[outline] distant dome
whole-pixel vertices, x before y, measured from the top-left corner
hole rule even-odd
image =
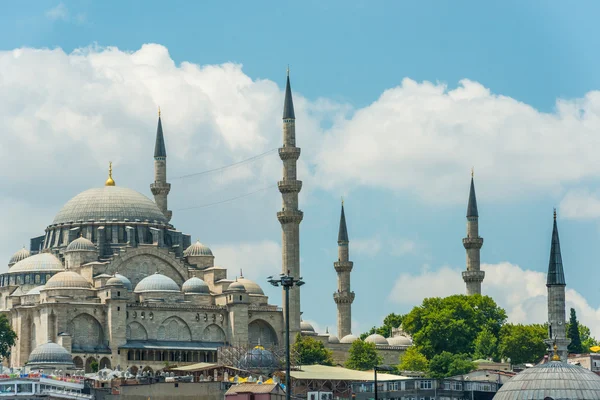
[[[381,335],[377,334],[372,334],[365,339],[365,342],[369,343],[373,343],[377,345],[388,345],[388,342],[386,338]]]
[[[387,339],[388,344],[392,346],[412,346],[412,341],[409,337],[405,336],[396,336]]]
[[[31,290],[26,293],[26,295],[38,295],[40,294],[40,290],[44,288],[44,285],[40,285],[40,286],[35,287],[31,289]]]
[[[62,271],[64,268],[61,262],[57,257],[50,253],[40,253],[26,258],[16,263],[10,268],[9,273],[24,272],[39,272]]]
[[[73,271],[66,271],[60,272],[54,275],[47,281],[45,285],[45,289],[87,289],[91,288],[91,284],[82,276]]]
[[[31,256],[30,251],[24,247],[21,249],[13,254],[10,260],[8,265],[10,267],[22,260]]]
[[[123,187],[115,186],[106,186],[99,188],[93,188],[85,191],[77,195],[67,202],[54,218],[53,225],[81,221],[87,222],[90,220],[99,221],[103,219],[107,221],[115,220],[120,221],[127,219],[132,222],[136,220],[144,221],[147,220],[164,224],[168,224],[168,220],[158,207],[156,203],[137,191]]]
[[[105,286],[112,286],[125,287],[123,283],[119,278],[115,277],[111,277],[106,283]]]
[[[38,346],[30,353],[27,365],[37,364],[38,365],[59,365],[74,366],[72,360],[71,354],[63,347],[50,341]]]
[[[256,346],[255,348],[249,351],[242,357],[238,363],[238,368],[251,371],[258,370],[275,370],[280,368],[279,362],[275,356],[271,351],[265,349],[261,346]]]
[[[180,289],[176,282],[171,278],[156,272],[155,274],[148,276],[140,281],[135,288],[134,293],[154,292],[180,292]]]
[[[244,286],[248,294],[253,295],[264,295],[264,293],[262,289],[258,284],[253,281],[243,277],[243,276],[238,277],[238,282],[242,283]]]
[[[314,333],[315,333],[314,327],[309,323],[305,321],[301,321],[300,325],[301,331],[301,332]]]
[[[188,257],[191,256],[213,256],[213,254],[210,248],[199,241],[196,241],[196,242],[189,246],[184,252],[184,256]]]
[[[334,335],[329,335],[328,339],[328,343],[335,344],[341,343],[338,337]]]
[[[194,294],[208,294],[210,293],[208,285],[201,279],[197,277],[193,277],[184,282],[182,286],[182,291],[189,294],[193,293]]]
[[[543,400],[547,398],[556,399],[583,400],[600,400],[600,376],[583,367],[569,364],[558,361],[552,361],[545,364],[540,364],[534,367],[526,369],[507,381],[498,391],[492,399],[497,400],[513,400],[526,398],[530,400]]]
[[[89,239],[82,237],[80,237],[70,242],[65,251],[67,252],[82,251],[97,251],[96,247],[93,242],[92,243]]]
[[[228,289],[226,290],[231,291],[245,292],[246,290],[245,286],[241,282],[237,281],[229,285]]]
[[[340,340],[340,343],[344,343],[348,344],[353,342],[357,340],[359,340],[359,338],[351,334],[348,335],[344,337]]]

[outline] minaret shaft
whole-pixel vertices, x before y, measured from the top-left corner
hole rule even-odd
[[[481,294],[481,285],[485,275],[485,271],[481,271],[480,266],[480,250],[483,244],[483,238],[479,237],[478,220],[478,212],[473,178],[472,176],[467,213],[467,235],[463,240],[463,245],[466,251],[466,270],[462,274],[466,287],[467,295]]]
[[[151,191],[154,196],[155,202],[169,222],[173,214],[168,208],[168,203],[167,199],[171,187],[170,183],[167,183],[167,165],[166,158],[167,158],[161,119],[159,110],[159,116],[156,139],[154,157],[154,183],[150,184]]]
[[[340,219],[340,227],[338,237],[338,261],[334,263],[334,267],[337,273],[338,279],[338,285],[337,292],[333,295],[337,308],[337,331],[339,339],[351,334],[351,307],[355,297],[355,293],[351,291],[351,281],[350,276],[353,266],[353,262],[349,260],[349,242],[343,204]]]

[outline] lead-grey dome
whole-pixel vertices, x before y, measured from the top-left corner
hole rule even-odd
[[[198,240],[187,248],[184,252],[184,256],[188,257],[197,256],[213,256],[211,249],[207,246],[203,244]]]
[[[160,223],[168,224],[167,219],[154,202],[139,192],[124,187],[114,186],[105,186],[100,188],[95,188],[87,190],[77,195],[67,202],[54,218],[53,224],[67,223],[71,222],[82,221],[86,222],[90,220],[98,221],[102,219],[109,221],[115,220],[122,221],[126,220],[133,221],[137,219],[141,221],[148,220],[152,222],[156,221]]]
[[[388,345],[388,342],[386,338],[381,335],[377,334],[372,334],[365,339],[365,342],[369,343],[373,343],[377,345]]]
[[[106,283],[107,286],[116,285],[123,285],[128,291],[132,291],[133,289],[131,281],[126,277],[120,274],[116,273],[114,276],[109,279]]]
[[[340,341],[340,343],[344,343],[347,344],[352,343],[357,340],[359,340],[359,338],[351,334],[344,336]]]
[[[29,365],[33,364],[40,365],[61,365],[74,366],[71,355],[65,348],[55,343],[48,341],[47,343],[37,346],[30,354],[27,364]]]
[[[541,364],[523,371],[506,382],[498,391],[493,400],[515,400],[519,399],[542,400],[549,398],[556,400],[560,399],[579,400],[600,400],[600,376],[580,366],[568,364],[558,361],[552,361],[545,364]]]
[[[13,266],[13,265],[22,260],[31,256],[30,251],[24,247],[15,253],[14,253],[9,262],[9,267]]]
[[[182,288],[182,292],[189,294],[209,294],[209,288],[205,281],[197,277],[192,277],[183,283]]]
[[[50,253],[41,253],[26,258],[16,263],[9,269],[9,273],[26,272],[40,272],[61,271],[64,269],[62,263],[57,257]]]
[[[180,292],[180,288],[174,280],[164,275],[160,274],[157,272],[154,274],[146,277],[139,282],[136,286],[134,291],[135,293],[154,292]]]
[[[65,251],[67,252],[84,251],[88,252],[91,251],[96,251],[96,247],[93,242],[88,239],[83,237],[80,237],[70,242]]]

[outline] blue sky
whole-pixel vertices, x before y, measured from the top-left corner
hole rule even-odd
[[[595,98],[585,95],[600,88],[597,17],[600,6],[595,2],[579,2],[577,7],[555,1],[456,2],[334,1],[274,2],[33,1],[5,3],[0,19],[0,52],[23,47],[62,49],[67,56],[78,48],[113,46],[128,55],[150,42],[163,46],[176,66],[184,61],[201,66],[239,63],[241,73],[256,84],[254,98],[275,96],[264,109],[278,117],[256,123],[276,132],[260,145],[246,138],[226,139],[223,146],[212,143],[202,133],[210,125],[192,125],[182,137],[177,130],[192,122],[168,120],[176,112],[165,109],[166,148],[190,150],[190,154],[175,156],[170,152],[169,170],[172,177],[228,164],[276,147],[279,106],[286,65],[291,64],[293,90],[300,110],[298,138],[306,163],[302,229],[302,270],[314,299],[302,301],[306,318],[321,328],[334,325],[335,258],[340,195],[345,195],[353,270],[355,334],[367,329],[391,312],[406,312],[425,295],[444,295],[462,290],[458,271],[464,268],[465,253],[460,240],[464,236],[470,165],[475,165],[484,263],[499,265],[488,292],[513,311],[513,320],[545,320],[544,300],[535,291],[522,300],[532,307],[522,310],[501,293],[526,289],[505,279],[503,273],[525,274],[517,281],[537,283],[548,262],[553,207],[559,207],[559,226],[568,285],[584,298],[587,325],[597,320],[600,299],[594,279],[600,233],[596,191],[600,182],[592,156],[577,157],[578,152],[595,146],[593,121],[572,125],[570,117],[557,118],[557,98],[596,116]],[[211,245],[221,248],[231,275],[240,267],[257,280],[279,262],[273,243],[280,243],[280,229],[275,216],[280,195],[273,189],[214,207],[177,211],[190,206],[218,201],[270,185],[281,171],[278,158],[272,154],[251,164],[257,181],[250,185],[239,180],[228,186],[211,177],[172,181],[173,224]],[[466,153],[463,146],[437,149],[411,162],[383,164],[397,168],[400,184],[393,183],[374,162],[360,161],[367,156],[341,144],[372,137],[397,139],[396,150],[418,141],[410,130],[399,129],[396,136],[375,136],[381,126],[395,123],[376,107],[385,102],[382,94],[402,97],[401,107],[386,106],[395,119],[414,115],[438,101],[429,94],[412,94],[402,79],[409,78],[419,86],[424,80],[446,93],[464,86],[459,82],[465,78],[490,91],[490,119],[506,107],[520,110],[506,122],[494,125],[497,141],[473,145],[479,155]],[[19,193],[4,193],[6,205],[17,200],[34,210],[19,237],[6,238],[1,252],[6,258],[30,237],[40,234],[64,201],[104,178],[103,161],[116,156],[114,141],[86,147],[75,131],[68,137],[87,151],[98,149],[96,164],[77,172],[65,157],[54,155],[53,173],[69,179],[47,187],[42,202],[36,194],[44,173],[30,166],[40,160],[39,153],[25,151],[9,164],[25,172],[19,176]],[[149,195],[150,173],[136,176],[134,162],[122,157],[121,182]],[[134,138],[118,143],[119,151],[131,151],[150,168],[152,140],[137,142]],[[10,96],[12,74],[5,73],[3,103],[7,116],[29,91]],[[156,124],[154,111],[122,126],[153,133]],[[458,136],[477,111],[466,105],[464,121],[448,124]],[[494,157],[498,147],[514,140],[519,151]],[[96,113],[119,116],[110,103],[100,102]],[[438,283],[416,294],[417,281],[430,277]],[[58,84],[43,105],[61,101],[62,89]],[[522,130],[523,143],[513,137],[503,140],[512,125]],[[459,163],[464,175],[445,176],[447,167]],[[391,151],[374,154],[374,159],[402,158]],[[32,76],[53,76],[31,65]],[[217,150],[209,155],[202,153],[203,144]],[[268,288],[272,300],[279,303],[279,294]],[[581,299],[573,294],[573,305],[584,307]],[[578,126],[591,131],[577,137]],[[161,57],[159,50],[143,57]],[[527,137],[529,128],[541,134]],[[60,61],[47,68],[64,68]],[[477,99],[481,89],[470,87]],[[154,87],[155,102],[162,95]],[[543,136],[556,127],[555,136]],[[368,175],[360,171],[375,165]],[[180,143],[194,138],[188,147]],[[115,119],[105,127],[119,125]],[[600,337],[600,324],[593,329]],[[170,90],[166,80],[161,90]],[[0,69],[0,91],[4,82]],[[330,149],[329,157],[319,149]],[[234,254],[242,247],[244,256]],[[456,143],[469,143],[464,137]]]

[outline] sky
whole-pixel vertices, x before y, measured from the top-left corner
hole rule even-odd
[[[577,7],[558,1],[452,2],[339,1],[265,2],[49,1],[7,2],[0,17],[0,172],[4,186],[0,193],[0,256],[6,260],[32,238],[41,235],[65,202],[81,191],[104,184],[109,160],[114,163],[114,181],[150,196],[157,111],[160,105],[167,148],[172,224],[211,247],[218,265],[228,268],[230,279],[242,273],[261,284],[273,303],[280,304],[281,293],[266,284],[266,277],[281,271],[281,229],[276,217],[282,200],[275,186],[283,168],[275,150],[282,143],[281,118],[286,69],[289,64],[297,121],[297,143],[302,149],[298,178],[302,180],[301,271],[306,282],[302,304],[303,317],[320,332],[335,331],[336,310],[332,295],[337,286],[333,263],[336,259],[340,198],[344,196],[352,259],[353,331],[357,335],[380,323],[389,312],[405,313],[427,297],[466,292],[460,273],[465,267],[466,207],[472,166],[474,170],[482,238],[483,291],[507,310],[510,322],[543,322],[547,319],[545,276],[549,258],[553,207],[557,208],[569,308],[574,306],[580,319],[600,338],[600,295],[595,281],[600,239],[600,76],[599,29],[596,19],[600,3],[581,1]],[[198,174],[246,160],[252,160],[210,173]]]

